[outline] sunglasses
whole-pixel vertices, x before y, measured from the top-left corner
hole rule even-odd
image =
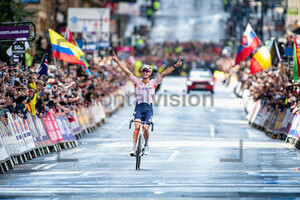
[[[143,70],[142,73],[147,73],[151,71],[148,70]]]

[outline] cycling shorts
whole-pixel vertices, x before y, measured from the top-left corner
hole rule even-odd
[[[151,104],[145,103],[136,103],[136,105],[134,113],[134,119],[141,119],[139,120],[144,121],[148,122],[146,124],[150,126],[150,124],[153,113],[152,102]]]

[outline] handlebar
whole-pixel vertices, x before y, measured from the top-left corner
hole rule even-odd
[[[148,124],[149,122],[143,121],[141,121],[131,120],[129,125],[129,129],[131,129],[131,126],[132,122],[136,122],[142,124]],[[150,122],[151,130],[153,133],[154,127],[154,126],[153,122]]]

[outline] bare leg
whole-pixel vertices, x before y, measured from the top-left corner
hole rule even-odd
[[[150,136],[149,129],[149,125],[145,124],[144,123],[143,129],[145,141],[145,143],[146,141],[145,146],[148,146],[148,141]]]
[[[140,128],[140,123],[135,122],[135,129],[133,135],[133,142],[136,143],[137,141],[138,135]],[[140,119],[136,119],[135,121],[142,121]]]

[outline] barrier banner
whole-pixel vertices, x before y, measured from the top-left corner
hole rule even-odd
[[[94,116],[95,120],[95,123],[99,123],[101,120],[101,115],[100,110],[95,100],[94,102],[93,100],[92,107],[89,107],[89,109],[90,115]]]
[[[90,124],[89,120],[85,111],[85,109],[83,106],[80,110],[82,117],[84,121],[84,125],[85,124],[87,128],[88,126],[89,128]]]
[[[250,122],[254,122],[251,120],[255,119],[256,115],[259,110],[261,105],[259,101],[255,102],[254,101],[254,106],[251,114],[249,120]]]
[[[284,114],[284,115],[280,129],[277,131],[280,133],[286,133],[287,135],[286,129],[288,125],[288,121],[290,118],[290,113],[291,115],[290,110],[291,109],[286,108]]]
[[[251,117],[250,122],[253,123],[254,123],[255,120],[257,116],[261,109],[261,105],[260,101],[257,101],[257,105],[253,114]]]
[[[287,125],[285,131],[287,133],[289,133],[289,131],[292,125],[292,123],[295,117],[295,114],[294,116],[289,108],[290,117],[289,115],[289,118],[287,120]]]
[[[90,126],[91,125],[95,125],[96,122],[95,117],[91,111],[91,107],[87,107],[89,108],[85,108],[85,112],[88,118]]]
[[[27,116],[29,122],[28,124],[29,128],[34,140],[34,142],[37,147],[41,147],[43,146],[42,141],[42,137],[40,136],[38,131],[37,130],[32,117],[29,113]]]
[[[268,107],[267,109],[265,120],[263,124],[263,126],[266,130],[269,125],[270,120],[271,116],[271,112],[269,110],[268,112]]]
[[[63,141],[63,138],[61,133],[59,129],[55,119],[53,115],[54,114],[52,114],[48,112],[47,115],[47,117],[44,117],[42,118],[46,129],[48,133],[50,139],[52,143],[56,143],[60,141]]]
[[[13,118],[11,114],[7,112],[8,120],[8,124],[11,131],[15,136],[16,140],[17,140],[17,144],[19,149],[18,148],[18,153],[21,154],[24,152],[28,151],[27,150],[26,144],[23,138],[22,133],[20,129],[20,128],[17,123]]]
[[[76,110],[76,114],[75,121],[77,118],[80,125],[80,129],[83,130],[87,127],[85,126],[83,118],[79,109],[77,112]]]
[[[8,155],[15,156],[13,155],[18,155],[22,152],[21,151],[19,147],[18,142],[15,135],[11,132],[9,128],[1,122],[0,123],[1,132],[3,136],[2,140],[5,146],[6,150],[8,154]]]
[[[16,116],[16,120],[21,130],[23,137],[24,140],[27,147],[27,150],[32,150],[36,148],[34,141],[32,136],[28,125],[26,120],[21,119],[19,116]]]
[[[99,111],[100,115],[101,120],[106,118],[105,108],[104,107],[100,101],[96,103],[98,104],[97,105],[100,112]]]
[[[63,117],[63,121],[65,125],[66,126],[64,126],[67,131],[69,140],[76,140],[75,133],[72,128],[68,118],[65,116]]]
[[[247,109],[247,114],[246,119],[250,121],[251,120],[252,112],[253,114],[255,107],[256,109],[256,105],[254,101],[252,100],[254,99],[249,99],[247,107],[246,111]]]
[[[57,124],[64,140],[64,141],[68,141],[75,140],[75,136],[73,135],[73,131],[69,128],[72,128],[68,125],[69,123],[68,118],[66,117],[58,116],[56,119]]]
[[[108,113],[112,112],[112,108],[111,103],[112,105],[112,98],[111,100],[110,96],[106,96],[108,97],[104,97],[102,100],[102,103],[105,109],[105,112]]]
[[[298,114],[296,114],[291,124],[292,124],[290,129],[288,135],[295,138],[298,138],[298,130],[297,130],[299,126],[300,119],[300,115]]]
[[[75,111],[72,111],[72,116],[73,116],[75,120],[74,121],[70,123],[72,128],[72,130],[75,136],[79,131],[80,133],[80,127],[77,115]]]
[[[48,134],[42,118],[38,118],[38,117],[35,119],[33,119],[35,125],[39,135],[41,139],[42,145],[44,146],[48,146],[52,145],[52,143]],[[30,116],[32,117],[31,114]]]
[[[3,137],[1,133],[0,134],[0,161],[5,161],[8,157],[9,159],[9,156],[4,145],[3,140],[2,142],[2,137]]]
[[[260,112],[259,115],[260,113],[261,121],[259,122],[259,126],[263,126],[264,122],[265,124],[267,114],[267,110],[268,110],[267,106],[263,106],[263,107]]]
[[[286,108],[285,110],[284,108],[284,110],[279,112],[278,114],[277,112],[277,118],[274,124],[274,128],[273,133],[277,134],[278,132],[279,134],[279,129],[281,128],[283,121],[285,113]]]

